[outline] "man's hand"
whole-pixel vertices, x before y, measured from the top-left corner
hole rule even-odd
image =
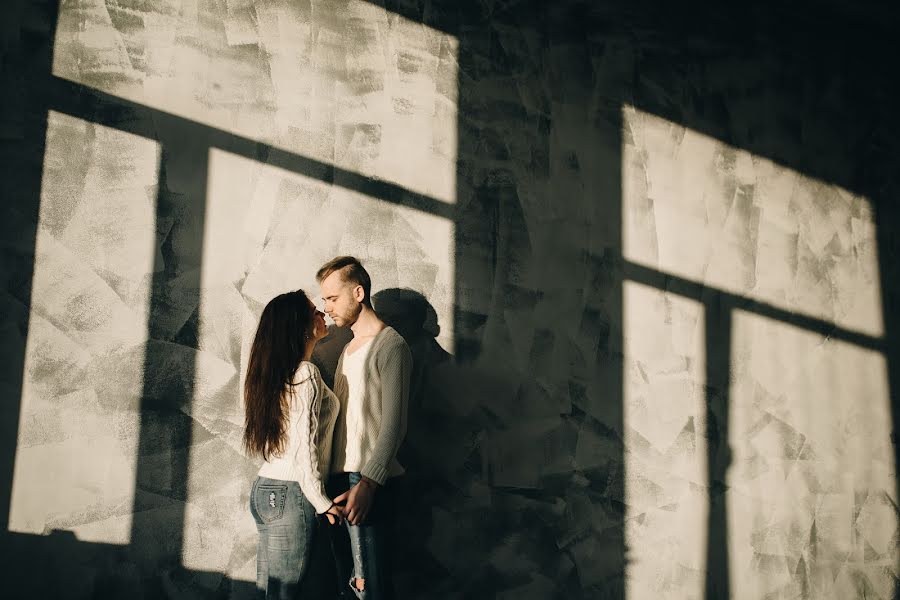
[[[345,517],[351,525],[358,525],[364,522],[370,510],[377,484],[373,481],[367,478],[363,478],[346,492],[335,498],[333,502],[338,503],[346,501],[343,512]]]

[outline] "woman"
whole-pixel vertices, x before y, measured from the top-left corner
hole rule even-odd
[[[324,315],[318,311],[302,290],[281,294],[270,301],[263,311],[251,349],[244,390],[245,410],[244,446],[250,455],[263,457],[264,462],[251,488],[250,508],[259,532],[257,559],[257,586],[259,596],[267,598],[293,598],[307,564],[317,515],[324,514],[333,525],[342,521],[342,510],[326,495],[323,480],[328,474],[333,430],[339,408],[337,399],[324,383],[317,368],[309,361],[316,343],[327,334]]]

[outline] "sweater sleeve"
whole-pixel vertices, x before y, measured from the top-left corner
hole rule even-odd
[[[406,432],[406,422],[412,360],[411,353],[405,341],[401,338],[397,342],[386,344],[380,351],[375,363],[380,373],[381,421],[371,458],[361,471],[362,475],[371,479],[382,485],[387,478],[390,465],[394,459]]]
[[[302,492],[320,515],[329,509],[332,502],[325,492],[322,469],[316,444],[319,424],[318,418],[322,396],[321,388],[323,384],[318,369],[307,365],[304,369],[307,377],[294,388],[296,405],[295,409],[296,421],[292,425],[292,435],[296,435],[298,440],[294,461],[298,475],[298,482]]]

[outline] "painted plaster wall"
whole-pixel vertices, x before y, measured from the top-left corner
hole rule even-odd
[[[807,74],[805,56],[780,59],[716,35],[685,46],[662,17],[612,5],[500,6],[349,2],[62,2],[54,35],[53,76],[83,86],[85,100],[48,113],[30,307],[8,313],[28,324],[9,529],[29,536],[70,530],[81,542],[123,549],[80,564],[63,595],[243,596],[255,574],[255,531],[246,500],[257,465],[240,452],[240,382],[256,320],[267,299],[290,288],[315,289],[314,272],[328,257],[357,254],[371,271],[381,309],[408,335],[418,364],[407,449],[409,507],[399,526],[406,560],[397,570],[398,586],[411,597],[583,598],[890,598],[897,575],[897,500],[884,315],[874,200],[850,176],[864,161],[848,124],[829,129],[827,117],[850,106],[847,66]]]

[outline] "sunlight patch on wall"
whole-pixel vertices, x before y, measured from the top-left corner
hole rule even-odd
[[[149,290],[158,245],[155,209],[160,149],[155,142],[53,112],[49,114],[35,255],[33,287],[9,525],[11,531],[40,533],[55,529],[73,531],[81,540],[123,544],[129,541],[133,505],[139,404],[142,391]]]
[[[631,282],[624,283],[624,410],[626,537],[628,564],[626,568],[627,597],[632,600],[663,597],[693,598],[703,596],[708,506],[706,481],[705,404],[705,364],[703,307],[699,303]]]
[[[167,2],[133,8],[97,0],[61,4],[54,48],[53,75],[156,109],[328,164],[389,182],[447,203],[455,203],[456,191],[458,42],[454,37],[389,12],[375,4],[359,0],[343,3],[191,3]]]
[[[627,106],[623,110],[623,222],[624,254],[627,260],[715,288],[743,296],[800,314],[818,318],[851,330],[875,336],[883,335],[883,326],[874,215],[869,201],[837,186],[822,182],[664,119]]]
[[[235,286],[246,301],[249,312],[242,313],[254,324],[263,305],[275,295],[287,290],[301,288],[318,296],[315,273],[324,262],[338,255],[349,254],[359,257],[372,276],[373,296],[386,289],[411,289],[422,294],[434,308],[440,330],[436,339],[447,351],[452,351],[453,329],[453,268],[454,224],[447,219],[389,203],[334,185],[220,151],[213,151],[211,158],[209,208],[211,212],[226,211],[234,236],[210,231],[209,244],[217,244],[216,248],[205,246],[204,277],[224,277],[219,282]],[[244,339],[253,334],[245,331]]]
[[[734,317],[730,434],[733,462],[728,478],[729,547],[732,594],[737,599],[808,597],[826,599],[891,596],[898,564],[895,468],[886,360],[881,354],[739,310]]]
[[[730,592],[736,598],[836,598],[890,595],[898,571],[896,484],[886,363],[883,354],[734,308],[731,336],[727,375],[730,387],[728,432],[731,454],[726,501]],[[701,284],[711,296],[720,290],[872,337],[883,336],[875,220],[869,200],[627,105],[623,112],[623,248],[626,261]],[[629,500],[644,475],[632,449],[648,446],[648,440],[633,435],[635,385],[649,387],[668,376],[632,366],[636,331],[657,343],[668,338],[655,334],[654,314],[672,328],[700,329],[695,316],[676,315],[661,305],[654,306],[632,291],[635,284],[625,282],[626,348],[626,435],[632,435],[626,460]],[[684,519],[674,514],[658,522],[654,535],[680,538]],[[671,576],[671,568],[661,565],[638,578],[642,585]],[[665,390],[646,395],[654,407],[668,406],[673,395]],[[667,586],[695,586],[697,573],[685,571]],[[697,555],[694,547],[685,553],[677,548],[662,551],[669,562]],[[658,495],[659,484],[651,478],[637,497]],[[675,362],[682,353],[648,344]],[[629,549],[634,543],[637,527],[629,520]],[[633,572],[643,561],[639,544]],[[706,513],[708,498],[698,497]],[[700,596],[700,587],[684,595]],[[630,499],[629,514],[637,512]]]
[[[197,361],[195,394],[190,409],[194,425],[214,434],[191,448],[188,494],[185,516],[183,566],[228,573],[232,578],[253,580],[256,562],[232,565],[230,547],[254,547],[257,531],[242,499],[254,474],[233,472],[236,464],[245,464],[240,444],[244,420],[241,393],[250,346],[263,306],[276,295],[297,288],[305,290],[315,302],[320,292],[314,274],[324,262],[342,253],[358,256],[372,276],[374,294],[392,289],[414,290],[424,296],[434,309],[433,321],[420,325],[446,349],[452,352],[454,271],[453,266],[454,224],[449,220],[385,202],[214,148],[210,153],[208,187],[203,240],[198,351],[206,359]],[[208,552],[209,536],[216,531],[228,533],[216,538],[217,553]]]

